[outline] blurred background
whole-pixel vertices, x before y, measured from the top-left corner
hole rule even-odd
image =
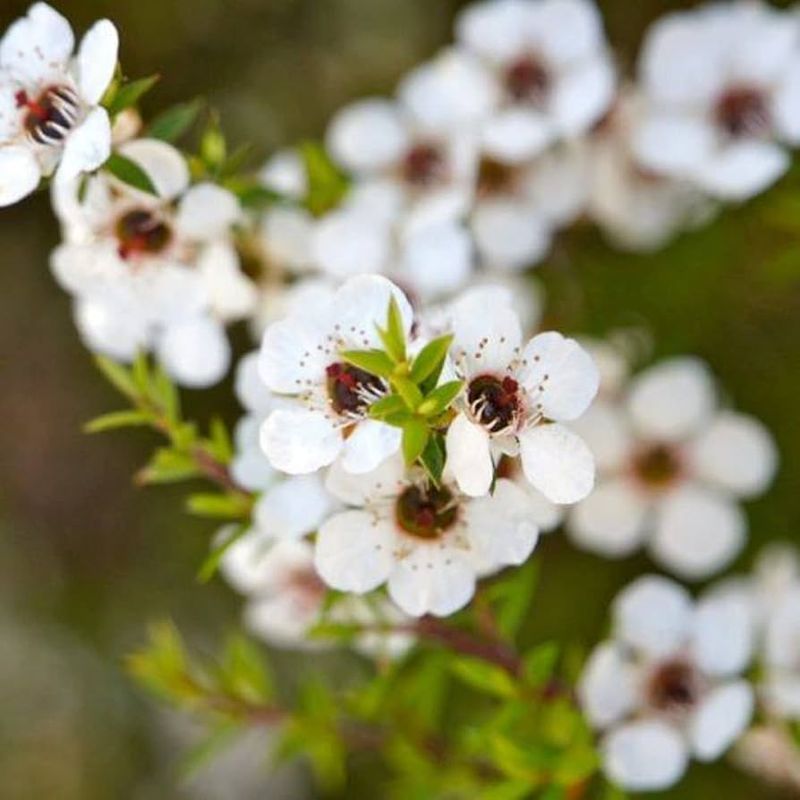
[[[236,623],[238,600],[219,582],[203,587],[194,580],[214,529],[182,514],[178,492],[134,489],[130,478],[155,442],[145,433],[84,436],[81,423],[121,404],[91,365],[72,327],[69,301],[50,278],[46,258],[59,237],[45,195],[3,211],[0,226],[0,709],[0,799],[116,800],[302,798],[317,797],[301,769],[285,768],[268,781],[259,774],[269,746],[262,735],[252,735],[218,764],[184,780],[180,757],[200,735],[187,721],[167,716],[138,693],[121,670],[123,656],[143,641],[147,621],[172,616],[196,646],[211,651],[220,635]],[[569,331],[599,334],[624,325],[650,329],[656,354],[696,353],[709,361],[738,407],[763,419],[779,440],[783,469],[771,492],[750,507],[752,543],[737,565],[745,569],[759,544],[772,539],[799,539],[800,513],[800,174],[795,170],[778,188],[653,256],[630,256],[613,251],[587,226],[561,238],[550,260],[538,270],[548,294],[547,323]],[[159,71],[164,79],[145,101],[146,112],[201,95],[219,110],[230,141],[255,143],[259,157],[302,137],[319,137],[330,114],[346,101],[366,93],[389,93],[399,76],[446,42],[460,0],[63,0],[56,5],[81,33],[96,17],[109,16],[121,29],[124,70],[132,79]],[[650,566],[643,558],[609,563],[573,551],[558,533],[542,546],[543,582],[525,634],[531,640],[554,636],[592,643],[603,629],[608,602],[622,583]],[[631,66],[648,21],[681,4],[667,0],[601,1],[610,38],[624,67]],[[766,798],[778,796],[724,765],[696,767],[670,798]],[[189,410],[204,418],[213,407],[234,421],[238,413],[227,385],[204,396],[189,397]],[[26,10],[27,1],[0,0],[0,30]],[[299,671],[325,668],[325,663],[281,656],[277,660]],[[380,796],[364,778],[343,795],[351,798]]]

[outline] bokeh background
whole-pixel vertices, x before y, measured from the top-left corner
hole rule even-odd
[[[72,328],[69,301],[50,278],[46,260],[59,235],[44,196],[40,196],[0,214],[0,799],[5,800],[309,799],[317,796],[301,769],[285,768],[268,780],[259,776],[269,745],[262,735],[252,735],[217,765],[184,779],[181,755],[200,735],[188,721],[167,715],[138,693],[121,671],[122,658],[143,640],[147,620],[172,616],[196,646],[208,649],[236,620],[238,601],[220,582],[203,587],[194,580],[213,529],[182,514],[176,491],[134,489],[130,477],[155,442],[145,432],[88,437],[80,432],[83,421],[120,405],[84,353]],[[800,520],[800,172],[794,171],[772,192],[647,258],[616,253],[587,225],[564,235],[539,273],[548,293],[547,322],[569,331],[600,334],[612,328],[635,326],[652,331],[655,354],[695,353],[709,360],[738,407],[763,418],[779,440],[783,468],[770,494],[750,506],[752,544],[736,567],[746,568],[759,544],[771,539],[798,539]],[[255,143],[258,157],[299,138],[319,137],[330,114],[351,97],[391,90],[399,76],[447,41],[460,0],[63,0],[55,5],[82,31],[96,18],[108,15],[121,29],[123,63],[130,78],[160,72],[164,80],[145,102],[150,112],[201,94],[219,109],[230,141]],[[574,552],[557,533],[541,547],[542,583],[526,629],[529,641],[553,636],[592,643],[603,629],[608,602],[622,583],[650,566],[643,557],[612,564]],[[630,67],[649,21],[681,4],[668,0],[606,0],[600,3],[622,67]],[[780,796],[723,765],[696,767],[670,798],[768,798]],[[237,414],[228,386],[189,400],[189,408],[203,418],[214,407],[233,421]],[[380,797],[379,787],[364,775],[345,792],[347,798]],[[26,10],[27,1],[0,0],[0,29]],[[326,661],[279,658],[278,663],[299,672],[325,668]]]

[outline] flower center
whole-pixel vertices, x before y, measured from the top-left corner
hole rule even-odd
[[[654,709],[664,712],[681,712],[691,709],[697,702],[701,693],[702,683],[699,675],[693,666],[683,661],[676,660],[665,662],[657,667],[650,677],[647,687],[647,694],[649,703]]]
[[[498,433],[510,427],[516,419],[519,409],[519,387],[517,381],[508,376],[502,379],[489,375],[483,375],[473,379],[469,384],[467,395],[470,410],[474,418],[491,432]]]
[[[529,102],[537,105],[543,103],[549,91],[551,82],[549,73],[541,61],[529,55],[520,58],[515,61],[507,68],[504,81],[506,91],[515,102]]]
[[[385,387],[383,382],[380,378],[352,365],[343,363],[334,363],[326,368],[328,394],[336,413],[357,416],[362,414],[370,403],[384,394]]]
[[[716,110],[716,117],[717,123],[726,133],[735,138],[750,136],[759,136],[768,133],[771,121],[770,114],[765,95],[760,89],[749,87],[734,87],[725,92],[718,100]]]
[[[444,487],[422,486],[412,485],[405,489],[396,500],[396,521],[403,531],[421,539],[436,539],[456,522],[459,507],[451,491]]]
[[[489,196],[501,194],[512,191],[517,180],[518,172],[511,166],[500,162],[492,158],[484,157],[479,164],[477,183],[477,189],[479,196]]]
[[[162,252],[170,242],[172,235],[170,228],[163,220],[152,211],[145,209],[136,209],[126,213],[118,220],[115,231],[118,242],[118,254],[125,259],[137,255],[152,255]]]
[[[416,187],[424,188],[443,181],[445,177],[446,167],[445,159],[439,147],[428,143],[421,143],[414,146],[406,153],[402,166],[403,179],[409,184]]]
[[[636,478],[649,487],[656,489],[666,488],[674,482],[681,472],[681,460],[674,447],[661,443],[655,443],[644,448],[634,455],[633,459],[632,468]]]
[[[39,144],[51,146],[60,145],[77,123],[81,112],[79,98],[71,88],[64,86],[53,86],[46,89],[36,98],[32,98],[23,90],[16,92],[15,99],[17,108],[24,110],[23,126],[33,140]]]

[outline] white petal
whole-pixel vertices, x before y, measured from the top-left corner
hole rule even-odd
[[[800,640],[800,587],[795,584],[782,597],[774,598],[767,598],[770,605],[766,622],[766,630],[764,654],[767,662],[770,666],[778,669],[795,671],[797,669],[798,647]]]
[[[516,202],[502,199],[482,201],[472,215],[471,223],[478,251],[488,267],[502,270],[519,271],[535,265],[545,256],[550,246],[551,238],[549,227],[527,207]]]
[[[363,593],[376,588],[386,581],[394,565],[393,548],[395,536],[393,525],[390,521],[376,519],[373,514],[363,511],[348,511],[329,518],[320,528],[315,546],[315,565],[321,577],[330,587],[343,591]]]
[[[410,236],[404,242],[402,260],[399,276],[401,281],[413,287],[415,291],[426,297],[454,292],[467,282],[471,272],[473,255],[471,238],[463,225],[452,223],[441,223],[434,225],[430,225]]]
[[[435,545],[420,544],[393,569],[388,582],[388,589],[391,599],[408,615],[418,617],[427,614],[446,616],[464,607],[474,594],[475,582],[475,570],[450,549],[441,550]]]
[[[177,149],[163,141],[144,138],[128,142],[120,147],[120,154],[136,162],[147,174],[157,191],[159,197],[170,200],[183,193],[188,186],[190,179],[189,170],[185,159]]]
[[[711,761],[720,757],[746,729],[751,719],[754,706],[753,691],[747,682],[740,681],[715,688],[702,702],[691,722],[689,733],[695,757],[701,761]]]
[[[39,184],[41,177],[40,168],[32,152],[27,148],[19,146],[0,147],[0,207],[12,205],[33,192]]]
[[[613,605],[614,629],[617,637],[630,646],[652,657],[659,657],[672,653],[684,643],[689,635],[692,622],[692,601],[686,590],[675,582],[659,576],[648,575],[640,578],[627,586],[615,599]]]
[[[790,163],[789,153],[775,143],[758,140],[750,140],[731,143],[716,152],[694,171],[692,177],[701,188],[718,198],[730,201],[741,201],[758,194],[768,188],[786,172]]]
[[[319,220],[313,234],[311,245],[312,257],[321,270],[337,278],[341,278],[364,273],[381,273],[387,268],[390,252],[390,233],[386,225],[378,224],[371,214],[365,213],[357,209],[342,208],[329,213]]]
[[[659,114],[645,118],[634,131],[633,148],[636,159],[645,167],[653,171],[680,176],[698,168],[712,153],[715,141],[715,132],[705,120],[691,116]]]
[[[138,351],[149,347],[151,336],[150,328],[146,318],[132,309],[98,301],[82,299],[75,304],[74,311],[75,321],[82,340],[89,349],[126,362],[132,361]]]
[[[773,96],[772,112],[775,125],[782,139],[795,147],[800,141],[800,58],[793,58]]]
[[[519,378],[532,403],[549,419],[563,421],[574,420],[583,414],[596,395],[599,385],[599,373],[591,356],[573,339],[566,338],[556,332],[544,332],[532,338],[524,348],[522,358],[525,365],[519,372]]]
[[[530,15],[530,5],[519,0],[493,0],[493,2],[476,2],[466,7],[459,15],[456,22],[456,34],[459,40],[471,50],[485,58],[500,64],[509,60],[520,54],[526,47],[527,22]]]
[[[554,139],[556,132],[548,118],[544,115],[532,109],[514,107],[496,112],[482,129],[482,140],[484,151],[490,156],[500,161],[513,164],[520,163],[541,153]]]
[[[306,268],[313,262],[310,243],[314,227],[313,217],[304,209],[288,207],[276,206],[265,212],[261,225],[261,235],[262,243],[270,260],[280,266],[285,266],[296,271]]]
[[[717,676],[732,676],[743,672],[752,657],[755,643],[755,610],[751,594],[734,586],[723,585],[703,596],[697,605],[693,626],[693,654],[699,667],[707,674]]]
[[[250,491],[258,492],[263,490],[274,482],[277,474],[257,442],[243,448],[238,449],[230,465],[231,474],[235,482],[240,486]],[[256,431],[260,428],[260,424],[256,421]]]
[[[243,215],[238,199],[230,192],[214,184],[206,182],[191,187],[180,200],[176,224],[184,236],[199,241],[205,241],[229,235],[232,227]]]
[[[779,717],[794,720],[800,719],[800,677],[795,673],[777,673],[768,673],[761,686],[761,698],[771,713]]]
[[[692,445],[690,455],[693,473],[702,479],[742,497],[752,497],[764,491],[774,476],[777,466],[777,454],[774,441],[768,430],[755,418],[729,411],[720,413]]]
[[[627,481],[619,479],[599,483],[589,496],[571,509],[568,518],[568,530],[570,537],[578,546],[604,556],[614,558],[628,556],[643,544],[648,506],[646,499]]]
[[[246,628],[254,635],[274,647],[280,648],[301,649],[305,651],[314,651],[325,648],[327,641],[306,638],[311,628],[319,621],[324,602],[324,595],[320,594],[316,603],[310,601],[308,592],[303,592],[299,597],[290,591],[267,596],[256,596],[250,599],[243,610],[243,621]]]
[[[599,472],[614,472],[624,469],[633,453],[635,442],[626,416],[619,405],[601,399],[595,401],[580,418],[572,422],[571,426],[585,441],[594,455]]]
[[[685,357],[665,360],[639,374],[632,383],[628,400],[628,408],[634,423],[642,434],[652,439],[672,441],[679,440],[703,428],[709,419],[716,403],[716,394],[712,377],[706,365],[697,358]]]
[[[200,317],[168,326],[158,341],[158,356],[167,371],[180,385],[202,388],[215,384],[224,377],[229,365],[231,356],[230,346],[224,328],[216,321],[206,317]]]
[[[344,470],[353,474],[362,475],[375,469],[388,458],[399,451],[401,443],[402,433],[401,429],[375,420],[366,419],[358,423],[352,432],[345,440],[341,462]]]
[[[107,111],[103,108],[98,107],[91,110],[80,126],[73,130],[67,139],[61,158],[56,178],[57,182],[67,182],[76,178],[83,173],[91,172],[99,168],[111,155],[111,127]]]
[[[258,529],[252,528],[226,548],[220,562],[220,570],[229,584],[240,593],[249,594],[263,588],[265,583],[269,585],[276,576],[267,560],[270,553],[276,546],[271,537]],[[235,528],[227,526],[220,530],[215,540],[215,545],[235,533]],[[280,566],[284,567],[289,565],[278,555]],[[294,541],[281,544],[296,544]],[[271,566],[276,566],[274,557]],[[293,558],[289,563],[294,567]]]
[[[325,382],[325,369],[329,362],[329,356],[320,347],[325,341],[325,334],[315,319],[307,319],[299,315],[274,322],[265,332],[259,355],[259,371],[264,384],[273,391],[291,394],[298,394],[310,387]]]
[[[655,791],[669,788],[678,782],[685,772],[688,761],[687,749],[680,733],[667,723],[655,720],[643,720],[624,725],[614,730],[602,743],[604,770],[609,779],[623,788],[633,791]]]
[[[739,3],[731,9],[735,40],[731,55],[731,82],[741,85],[760,85],[771,84],[781,79],[796,52],[799,39],[797,21],[792,14],[787,14],[758,3]]]
[[[83,98],[89,105],[95,105],[101,100],[113,77],[117,64],[119,37],[116,27],[108,20],[101,20],[94,24],[83,37],[77,57],[77,78]]]
[[[598,53],[604,46],[602,25],[602,19],[596,5],[588,0],[550,0],[539,4],[537,26],[541,32],[541,45],[549,63],[561,66],[568,63],[590,58]]]
[[[457,415],[451,423],[446,436],[447,468],[457,482],[460,489],[464,494],[478,498],[488,493],[494,477],[494,467],[491,456],[488,432],[482,426],[472,423],[464,413]]]
[[[685,580],[701,580],[723,569],[739,554],[746,541],[746,520],[742,511],[732,502],[707,490],[690,485],[676,491],[664,501],[658,512],[655,529],[650,545],[652,555],[660,563]]]
[[[537,425],[519,435],[520,455],[525,476],[531,484],[552,502],[566,504],[578,502],[588,495],[594,485],[594,462],[590,451],[582,439],[565,427],[557,423]]]
[[[273,466],[277,469],[292,474],[308,474],[332,463],[342,450],[342,438],[341,433],[330,420],[320,413],[299,407],[295,409],[278,409],[272,412],[262,426],[260,439],[262,448]]]
[[[637,703],[637,694],[636,671],[622,649],[614,642],[608,641],[600,644],[594,649],[585,666],[578,687],[578,694],[582,709],[594,727],[603,729],[623,718],[633,711]]]
[[[299,537],[316,530],[328,514],[332,506],[332,500],[318,475],[303,475],[289,478],[280,482],[270,489],[258,500],[254,509],[254,518],[259,528],[276,537]]]
[[[330,467],[326,479],[326,488],[330,494],[343,502],[353,506],[364,506],[375,500],[379,500],[398,495],[406,485],[406,468],[401,456],[397,454],[384,461],[373,471],[367,474],[357,475],[346,471],[339,460]]]
[[[304,163],[298,152],[288,149],[278,151],[271,156],[260,171],[259,178],[264,186],[290,198],[301,199],[307,191],[307,178]]]
[[[204,247],[197,259],[195,269],[201,277],[212,312],[223,322],[240,320],[252,313],[258,301],[258,291],[255,284],[242,272],[238,255],[232,243],[225,241],[214,241]]]
[[[387,168],[401,158],[408,145],[408,134],[397,106],[390,101],[378,99],[367,99],[348,105],[335,114],[327,130],[326,143],[332,157],[347,170],[359,173],[368,173]]]
[[[258,352],[254,351],[247,354],[241,358],[237,366],[234,386],[237,399],[248,412],[266,413],[273,409],[273,397],[260,375],[258,365],[259,358]]]
[[[584,133],[602,117],[609,108],[614,96],[615,84],[615,76],[612,64],[606,56],[600,56],[567,71],[560,78],[555,87],[552,99],[552,112],[555,123],[562,134],[572,138]]]

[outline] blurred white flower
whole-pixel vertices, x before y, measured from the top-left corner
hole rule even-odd
[[[77,54],[73,56],[75,42],[73,32],[67,20],[45,3],[35,3],[25,16],[13,23],[0,40],[0,207],[14,203],[36,190],[42,176],[49,176],[58,168],[57,180],[66,181],[99,168],[111,153],[111,127],[108,114],[99,104],[113,77],[117,62],[118,33],[109,20],[98,21],[84,36]]]
[[[609,557],[622,557],[647,544],[654,559],[684,579],[701,579],[727,566],[745,544],[747,524],[737,500],[759,495],[768,486],[777,468],[777,455],[772,438],[760,421],[734,411],[718,409],[715,384],[705,364],[696,358],[675,358],[664,361],[637,375],[622,396],[598,401],[576,425],[577,431],[586,439],[597,461],[599,477],[594,493],[570,511],[567,528],[577,545]]]
[[[594,463],[588,448],[580,438],[562,423],[574,420],[584,413],[598,389],[598,372],[589,355],[574,341],[554,332],[540,333],[523,345],[519,321],[509,306],[487,307],[479,317],[468,305],[456,308],[452,322],[454,338],[451,355],[456,376],[465,382],[464,391],[455,406],[457,413],[447,432],[447,463],[462,492],[473,497],[488,493],[494,478],[495,462],[501,455],[520,457],[525,476],[531,484],[553,503],[573,503],[585,497],[591,490],[594,478]]]
[[[760,2],[737,2],[724,4],[716,3],[690,11],[671,14],[654,24],[644,44],[639,67],[641,86],[647,102],[646,114],[634,135],[634,149],[643,165],[658,172],[690,180],[706,192],[725,200],[743,200],[764,190],[786,171],[790,157],[781,144],[796,145],[800,139],[800,21],[793,13],[776,10]]]
[[[493,495],[475,499],[464,497],[449,480],[434,488],[419,470],[407,471],[399,455],[385,461],[377,470],[364,475],[352,476],[335,464],[329,472],[326,486],[333,495],[353,509],[333,515],[320,526],[316,544],[315,563],[318,571],[327,584],[342,591],[364,594],[386,583],[390,597],[406,613],[417,618],[427,613],[445,617],[466,605],[474,593],[476,578],[505,566],[525,562],[539,539],[529,497],[512,482],[498,479]]]
[[[594,4],[586,0],[484,0],[468,7],[459,15],[456,27],[457,38],[463,47],[475,54],[486,64],[496,84],[500,105],[482,127],[482,145],[490,156],[504,162],[522,162],[540,153],[549,145],[563,138],[572,138],[586,132],[605,112],[612,100],[615,80],[613,65],[604,38],[601,19]]]
[[[753,619],[747,594],[725,589],[711,590],[695,604],[682,587],[662,577],[644,576],[625,588],[613,603],[613,637],[597,646],[588,660],[579,685],[579,698],[590,724],[604,734],[600,745],[604,771],[611,781],[631,791],[663,790],[672,786],[683,776],[690,758],[708,762],[719,758],[748,727],[754,706],[752,687],[740,677],[751,660],[754,643]]]
[[[411,330],[413,312],[403,293],[388,280],[376,275],[351,277],[333,296],[328,306],[311,314],[304,309],[268,326],[260,352],[260,372],[262,380],[271,391],[291,399],[291,405],[271,411],[261,429],[261,443],[263,450],[274,467],[291,474],[311,473],[332,463],[341,455],[345,469],[357,473],[369,472],[400,447],[401,430],[368,418],[368,406],[387,392],[384,380],[344,362],[341,355],[342,350],[381,347],[376,325],[385,325],[390,299],[394,296],[400,309],[406,334]]]

